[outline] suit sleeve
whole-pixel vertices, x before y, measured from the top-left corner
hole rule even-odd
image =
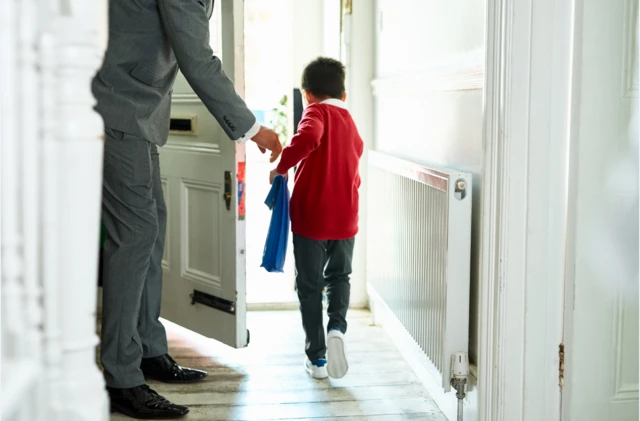
[[[300,162],[305,159],[315,150],[320,146],[324,131],[325,126],[323,113],[320,106],[316,105],[310,105],[305,111],[299,124],[298,129],[298,133],[291,139],[291,144],[284,149],[281,156],[280,162],[276,169],[278,173],[285,174]]]
[[[256,119],[243,100],[236,92],[233,83],[223,71],[220,59],[214,55],[210,46],[209,19],[205,6],[201,0],[157,0],[162,21],[180,68],[189,84],[224,130],[232,140],[248,140],[244,138],[251,129],[255,127]]]

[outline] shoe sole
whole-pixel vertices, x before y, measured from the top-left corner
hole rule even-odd
[[[327,344],[328,352],[328,359],[327,370],[330,377],[338,379],[344,377],[347,373],[349,368],[347,359],[346,357],[344,339],[340,336],[330,336]]]
[[[200,379],[184,381],[185,380],[167,380],[156,377],[151,375],[147,375],[145,374],[144,376],[145,380],[151,380],[167,384],[192,384],[197,383],[202,381],[208,377],[208,374],[201,378]]]
[[[156,420],[160,420],[177,419],[185,417],[189,412],[189,408],[183,415],[163,416],[154,417],[144,416],[144,417],[136,415],[134,412],[130,411],[126,408],[112,403],[110,409],[110,413],[119,413],[134,419],[140,419],[147,420],[151,419]]]

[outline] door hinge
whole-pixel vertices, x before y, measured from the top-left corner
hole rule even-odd
[[[231,200],[232,196],[231,187],[231,172],[229,171],[225,171],[224,174],[224,199],[227,211],[231,210]]]
[[[559,346],[559,387],[563,389],[564,382],[564,378],[565,356],[565,346],[562,342]]]

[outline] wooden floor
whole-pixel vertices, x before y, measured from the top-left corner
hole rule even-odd
[[[210,375],[203,383],[188,385],[172,385],[150,382],[152,387],[171,401],[190,406],[191,413],[184,420],[230,420],[309,420],[313,421],[336,420],[371,421],[414,420],[447,421],[412,371],[381,329],[370,325],[370,314],[364,311],[350,311],[347,339],[350,370],[344,379],[313,380],[303,371],[304,345],[299,312],[249,312],[248,322],[251,333],[251,343],[247,349],[234,350],[194,334],[172,324],[167,324],[170,353],[181,365],[205,369]],[[127,420],[130,418],[114,414],[111,421]]]

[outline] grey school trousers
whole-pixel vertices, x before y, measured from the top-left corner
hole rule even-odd
[[[325,330],[323,323],[322,292],[325,287],[328,301],[328,320],[327,331],[336,328],[345,333],[347,329],[346,317],[350,298],[350,276],[352,272],[352,261],[355,239],[318,241],[294,234],[293,241],[296,272],[296,287],[299,299],[303,326],[306,336],[305,351],[309,360],[314,361],[326,357],[326,347]]]
[[[107,234],[104,250],[102,327],[101,344],[101,360],[107,385],[114,388],[129,388],[144,384],[145,380],[140,367],[141,359],[159,356],[168,353],[166,332],[159,320],[162,289],[162,272],[161,261],[163,254],[167,214],[160,178],[159,158],[157,146],[150,142],[107,127],[105,131],[102,218]]]

